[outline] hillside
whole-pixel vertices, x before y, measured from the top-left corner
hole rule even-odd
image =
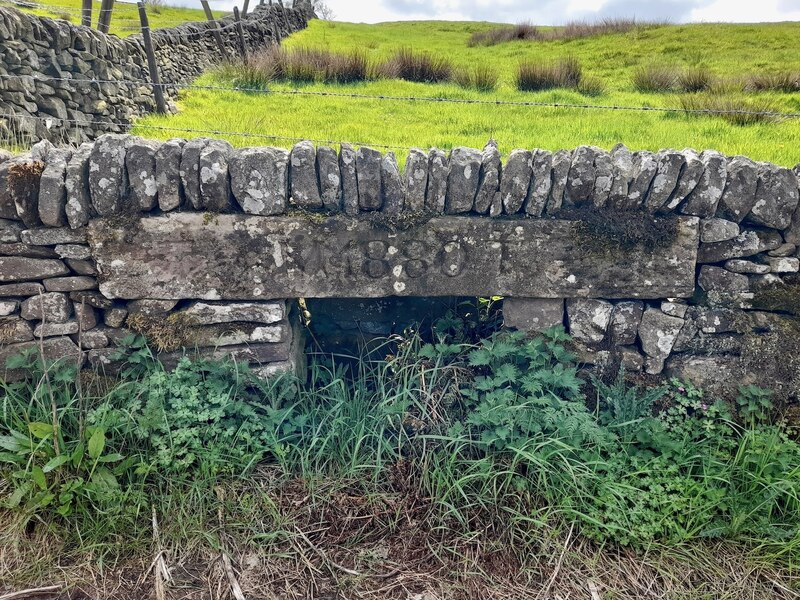
[[[792,50],[800,30],[800,23],[742,25],[728,24],[667,25],[637,28],[632,31],[564,41],[516,41],[490,46],[467,46],[471,34],[498,26],[487,23],[409,22],[370,25],[314,21],[309,28],[287,40],[286,48],[323,48],[344,53],[362,49],[373,65],[392,56],[398,49],[407,47],[449,59],[455,68],[485,65],[498,74],[496,90],[483,92],[463,88],[453,83],[430,85],[389,78],[351,84],[275,82],[270,89],[356,94],[491,100],[631,107],[681,107],[689,93],[646,93],[635,90],[632,79],[637,69],[651,65],[700,70],[720,80],[719,89],[708,95],[722,97],[742,110],[800,112],[800,96],[796,93],[730,91],[731,81],[759,74],[800,70],[800,57]],[[194,134],[189,129],[243,132],[289,138],[275,140],[227,136],[235,145],[291,145],[294,138],[307,138],[395,146],[482,146],[490,137],[498,140],[504,152],[516,147],[565,148],[587,143],[609,148],[621,141],[635,149],[674,147],[716,148],[728,154],[742,154],[791,166],[800,161],[800,125],[796,119],[771,120],[745,126],[732,124],[718,116],[598,109],[481,105],[365,99],[254,94],[213,90],[188,90],[184,95],[178,117],[143,119],[138,133],[168,137]],[[601,94],[588,95],[564,88],[530,93],[515,90],[514,74],[521,60],[559,60],[571,56],[579,61],[585,78],[599,80],[604,88]],[[200,83],[231,87],[231,77],[207,75]],[[178,129],[174,131],[147,130],[148,124]]]

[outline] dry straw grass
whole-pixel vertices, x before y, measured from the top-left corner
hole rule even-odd
[[[467,43],[469,47],[482,46],[490,46],[513,41],[568,41],[604,35],[626,33],[639,29],[661,26],[666,23],[651,21],[639,21],[627,18],[606,18],[595,22],[583,21],[572,21],[561,27],[545,29],[539,28],[528,22],[522,22],[512,26],[506,26],[473,33]]]

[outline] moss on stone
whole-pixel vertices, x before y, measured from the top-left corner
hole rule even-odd
[[[191,316],[181,313],[174,313],[167,316],[148,316],[141,314],[133,314],[128,316],[127,325],[131,330],[142,335],[160,352],[167,352],[177,350],[184,347],[190,347],[194,345],[196,336],[193,328],[194,322]]]
[[[614,210],[609,208],[599,209],[592,207],[565,209],[559,213],[558,218],[578,221],[575,232],[582,249],[592,252],[604,254],[611,252],[627,251],[637,248],[666,248],[671,246],[678,237],[678,220],[673,217],[655,216],[643,210],[625,211]]]
[[[787,283],[774,285],[756,291],[752,303],[755,308],[768,311],[788,313],[796,316],[800,316],[800,283]]]

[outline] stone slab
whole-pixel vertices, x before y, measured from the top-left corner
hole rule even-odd
[[[495,295],[542,298],[598,297],[607,298],[641,298],[688,297],[693,293],[698,237],[698,219],[677,216],[677,235],[668,248],[639,247],[625,253],[595,253],[577,238],[577,222],[561,220],[494,220],[478,217],[437,217],[403,231],[394,231],[369,219],[354,219],[343,215],[322,219],[220,215],[210,222],[201,214],[178,213],[142,219],[132,226],[121,226],[100,218],[90,224],[90,243],[101,274],[100,291],[109,298],[144,299],[260,300],[303,297],[474,296]]]

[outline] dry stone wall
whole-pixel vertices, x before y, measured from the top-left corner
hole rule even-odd
[[[65,21],[33,16],[10,8],[0,8],[0,123],[8,135],[31,139],[67,140],[78,143],[105,133],[125,131],[134,117],[155,110],[155,104],[141,34],[123,39]],[[168,100],[176,98],[179,85],[191,82],[211,65],[223,60],[208,23],[186,23],[175,28],[154,30],[152,36],[161,79]],[[250,51],[278,43],[286,36],[305,27],[313,12],[306,4],[298,4],[299,8],[285,8],[277,4],[259,5],[243,19],[244,34]],[[235,57],[241,51],[231,17],[219,20],[227,57]]]
[[[294,298],[364,298],[504,295],[505,325],[533,332],[563,324],[571,335],[585,364],[688,377],[711,387],[756,382],[796,396],[800,338],[795,316],[799,313],[800,171],[709,151],[631,152],[621,145],[608,152],[584,145],[572,151],[516,150],[502,161],[497,149],[411,150],[402,171],[393,154],[345,145],[337,150],[302,142],[292,148],[234,148],[222,141],[205,138],[159,142],[114,133],[66,150],[41,141],[27,154],[0,162],[0,336],[3,358],[42,341],[47,352],[110,367],[115,345],[132,330],[149,334],[171,362],[187,347],[212,356],[228,355],[271,370],[296,368],[302,341],[288,314]]]

